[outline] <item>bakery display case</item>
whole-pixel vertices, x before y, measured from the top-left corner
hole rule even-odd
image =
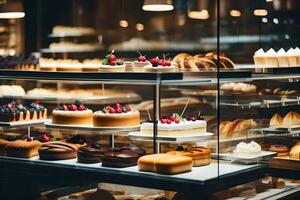
[[[25,10],[33,12],[25,19],[25,26],[31,23],[36,41],[30,43],[32,38],[25,37],[25,56],[17,56],[4,61],[0,73],[0,191],[4,199],[164,199],[172,200],[185,199],[233,199],[238,197],[242,199],[297,199],[300,194],[299,180],[300,88],[300,60],[298,30],[299,18],[297,14],[300,4],[294,0],[253,1],[247,0],[236,2],[232,0],[150,1],[139,1],[135,4],[128,0],[116,1],[61,1],[58,9],[54,1],[24,1]],[[147,10],[158,2],[172,10],[156,12]],[[17,187],[21,192],[12,192]]]

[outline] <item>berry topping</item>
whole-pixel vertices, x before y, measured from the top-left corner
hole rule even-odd
[[[85,106],[84,105],[81,105],[77,106],[77,108],[79,111],[83,111],[86,110]]]
[[[132,110],[131,109],[128,105],[123,106],[120,104],[116,104],[112,106],[106,106],[102,111],[105,113],[109,113],[111,114],[116,113],[120,114],[122,113],[126,113]]]
[[[29,142],[33,140],[31,137],[27,137],[26,140],[27,141]]]
[[[124,106],[128,112],[131,111],[131,108],[127,105]]]
[[[115,109],[120,109],[121,107],[122,106],[118,103],[119,104],[116,104],[112,107]]]
[[[66,111],[68,111],[68,107],[66,105],[62,105],[61,108],[61,110]]]
[[[191,121],[196,121],[197,120],[194,116],[193,118],[192,116]]]
[[[109,113],[115,113],[116,112],[114,108],[110,106],[107,106],[106,109],[107,109]]]
[[[75,104],[71,104],[69,107],[69,110],[72,111],[77,111],[77,106]]]
[[[169,119],[167,119],[167,124],[171,124],[173,122]]]
[[[116,113],[120,113],[118,114],[122,113],[122,109],[121,108],[117,108],[119,109],[116,109]]]
[[[179,119],[175,119],[174,122],[178,124],[179,122],[180,124],[180,120]]]
[[[111,64],[112,61],[116,61],[117,59],[115,55],[113,53],[113,52],[109,55],[108,60]]]
[[[139,56],[137,59],[138,62],[146,62],[147,60],[145,56],[143,56],[138,50]]]
[[[188,121],[190,121],[192,119],[189,117],[184,118]]]
[[[37,140],[39,140],[41,142],[50,142],[51,140],[51,136],[46,133],[42,134],[41,134],[37,136]]]
[[[163,124],[167,123],[167,119],[161,119],[161,123]]]
[[[114,66],[118,63],[115,61],[110,61],[110,63],[109,64],[113,66]]]
[[[176,117],[176,116],[172,115],[171,117],[168,118],[172,121],[175,121]]]
[[[118,59],[116,63],[118,65],[123,65],[124,64],[123,60]]]
[[[127,113],[128,112],[125,106],[122,107],[122,112],[125,113]]]

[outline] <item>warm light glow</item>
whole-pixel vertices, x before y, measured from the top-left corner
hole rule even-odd
[[[140,31],[144,30],[144,25],[142,23],[138,23],[136,24],[136,28],[139,32]]]
[[[11,19],[18,18],[22,18],[26,15],[25,14],[24,12],[6,12],[4,13],[0,13],[0,19]]]
[[[268,21],[268,19],[264,17],[263,19],[262,17],[262,22],[265,23],[269,22]]]
[[[241,16],[241,12],[238,10],[231,10],[230,13],[231,16],[234,17],[240,17]]]
[[[142,9],[145,11],[170,11],[174,9],[174,6],[173,5],[161,4],[151,4],[149,5],[143,5]]]
[[[120,20],[119,25],[124,28],[128,27],[128,21],[124,20]]]
[[[274,0],[266,0],[266,2],[272,2]]]
[[[279,23],[279,20],[276,18],[274,18],[273,21],[276,25],[277,24]]]
[[[188,16],[193,19],[199,19],[204,20],[209,18],[209,14],[207,10],[203,9],[205,10],[197,11],[190,11],[188,12]]]
[[[266,16],[268,13],[268,11],[264,9],[255,9],[254,11],[254,15],[257,16]]]

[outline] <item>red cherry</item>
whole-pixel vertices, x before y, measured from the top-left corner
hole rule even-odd
[[[191,118],[192,121],[196,121],[197,119],[194,117]]]
[[[161,123],[163,124],[167,123],[167,119],[161,119]]]
[[[168,60],[165,61],[165,66],[171,66],[171,62]]]
[[[175,119],[174,122],[178,124],[179,122],[180,124],[180,120],[179,119]]]
[[[150,60],[151,65],[152,64],[158,62],[160,60],[157,58],[153,58],[151,59]]]
[[[176,117],[177,116],[172,115],[174,116],[172,116],[168,118],[172,121],[175,121]]]
[[[115,66],[117,62],[114,60],[115,61],[110,61],[110,63],[109,64],[113,66]]]
[[[121,106],[118,102],[118,104],[116,104],[112,107],[115,109],[117,109],[121,108]]]
[[[190,117],[186,117],[186,120],[189,121],[192,119]]]
[[[131,111],[131,108],[127,105],[124,106],[128,112]]]
[[[79,111],[84,111],[86,109],[84,105],[79,105],[78,108]]]
[[[163,66],[164,61],[162,59],[158,61],[158,65]]]
[[[27,137],[26,140],[27,141],[29,142],[33,140],[32,139],[31,137]]]
[[[116,113],[122,113],[122,109],[120,108],[114,110],[116,110]]]
[[[143,56],[142,62],[146,62],[147,60],[145,56]]]
[[[111,63],[112,61],[116,61],[117,59],[115,55],[111,54],[109,57],[108,61]]]
[[[173,122],[171,120],[167,119],[167,124],[171,124]]]
[[[68,107],[66,105],[62,105],[61,108],[63,111],[68,111]]]
[[[69,110],[72,111],[77,111],[77,106],[73,104],[72,103],[69,107]]]
[[[146,57],[144,56],[139,56],[137,60],[140,62],[146,62]]]

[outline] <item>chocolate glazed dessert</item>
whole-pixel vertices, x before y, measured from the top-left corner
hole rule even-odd
[[[118,168],[134,166],[138,164],[137,163],[138,158],[145,154],[145,150],[141,148],[133,146],[130,146],[128,147],[114,148],[109,151],[105,153],[101,156],[102,162],[102,166],[107,167],[114,167]]]
[[[49,143],[46,143],[41,146],[38,151],[39,153],[40,160],[62,160],[76,158],[78,149],[78,147],[77,145],[61,142],[53,142]]]
[[[89,145],[81,147],[78,152],[77,154],[78,162],[81,163],[91,164],[94,163],[100,163],[101,161],[101,157],[105,152],[109,151],[109,148],[104,146],[105,147],[103,147],[98,144],[89,144]]]

